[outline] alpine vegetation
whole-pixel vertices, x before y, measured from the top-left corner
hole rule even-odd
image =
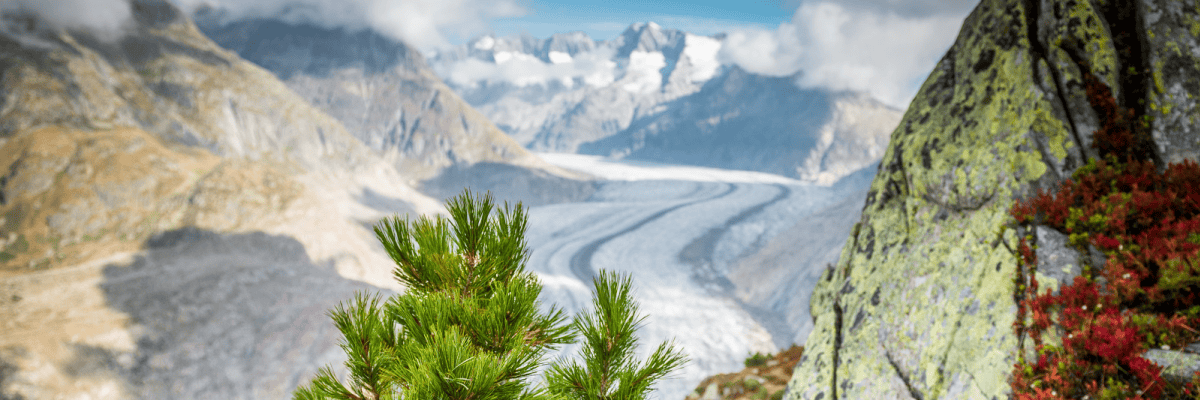
[[[661,343],[649,359],[639,363],[633,356],[637,343],[635,332],[643,320],[631,295],[631,279],[602,271],[594,281],[594,312],[579,314],[570,325],[562,310],[554,307],[543,313],[538,300],[542,287],[534,275],[524,269],[528,254],[524,237],[527,219],[522,205],[494,210],[491,194],[476,197],[467,191],[446,203],[451,218],[422,216],[413,222],[397,217],[386,218],[375,227],[376,235],[397,265],[393,275],[409,289],[385,301],[363,293],[328,313],[345,338],[340,344],[347,354],[347,376],[340,380],[329,366],[323,367],[311,383],[295,391],[294,399],[644,399],[656,381],[682,366],[688,360],[673,344]],[[547,369],[538,385],[530,380],[545,363],[546,351],[575,341],[576,332],[583,334],[582,361],[557,361]]]

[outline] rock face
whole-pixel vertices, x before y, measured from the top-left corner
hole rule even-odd
[[[406,176],[416,181],[434,177],[442,169],[453,165],[466,166],[481,162],[502,162],[569,175],[542,162],[504,134],[483,115],[464,102],[432,72],[419,52],[403,43],[386,38],[369,30],[354,32],[326,29],[310,25],[293,25],[273,20],[254,20],[226,22],[211,13],[198,16],[201,28],[219,44],[274,73],[299,95],[342,123],[347,130],[377,153],[389,160]]]
[[[806,352],[792,379],[788,399],[1008,398],[1007,378],[1016,359],[1017,341],[1011,328],[1015,313],[1013,278],[1016,260],[1001,242],[1016,243],[1013,231],[1000,238],[998,228],[1012,219],[1006,212],[1015,200],[1038,188],[1050,188],[1096,154],[1090,146],[1098,121],[1085,96],[1083,74],[1092,74],[1112,88],[1121,104],[1148,118],[1159,161],[1196,160],[1200,137],[1187,124],[1198,116],[1194,98],[1200,95],[1199,9],[1195,4],[1162,0],[1079,1],[983,0],[966,20],[957,40],[925,82],[892,137],[857,224],[837,264],[823,275],[810,303],[815,326],[805,345]],[[1052,276],[1038,276],[1039,281],[1054,282]]]
[[[661,162],[769,172],[827,185],[878,160],[886,145],[887,135],[899,120],[900,112],[859,93],[833,93],[823,90],[797,88],[794,77],[769,77],[752,74],[733,66],[722,65],[717,56],[723,37],[708,37],[660,27],[653,23],[637,23],[613,40],[595,41],[580,32],[561,34],[542,40],[524,36],[496,38],[487,35],[452,51],[439,54],[430,61],[438,72],[471,103],[523,146],[540,151],[579,153]]]

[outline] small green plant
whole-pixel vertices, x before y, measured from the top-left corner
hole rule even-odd
[[[747,357],[744,361],[745,367],[757,367],[765,365],[767,361],[771,356],[770,354],[765,355],[756,351],[754,354]]]
[[[637,344],[635,333],[643,319],[632,297],[630,278],[603,271],[594,281],[594,312],[581,313],[569,326],[562,311],[553,307],[543,313],[537,299],[542,287],[534,275],[524,270],[527,253],[524,236],[527,219],[520,204],[494,212],[490,195],[472,197],[469,191],[447,202],[450,219],[422,217],[411,223],[396,217],[383,220],[374,230],[396,265],[394,275],[408,290],[383,302],[378,295],[361,294],[329,313],[344,337],[341,346],[347,354],[348,380],[340,381],[329,366],[323,367],[312,382],[294,392],[295,399],[471,399],[475,400],[544,399],[644,399],[655,382],[681,366],[687,360],[672,344],[662,343],[646,361],[639,362],[632,356]],[[574,343],[576,333],[583,334],[582,362],[556,362],[543,374],[543,385],[535,386],[529,380],[544,363],[545,352],[561,344]]]

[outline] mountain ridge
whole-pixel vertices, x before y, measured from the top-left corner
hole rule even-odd
[[[899,120],[899,111],[878,102],[852,100],[864,95],[799,88],[795,83],[796,77],[769,77],[749,73],[734,65],[724,65],[719,56],[723,36],[699,36],[651,23],[635,23],[614,39],[594,40],[581,33],[558,34],[543,40],[524,35],[499,38],[484,36],[430,58],[435,70],[471,103],[525,147],[535,150],[600,155],[609,157],[768,172],[826,185],[878,159],[892,124]],[[838,142],[838,149],[853,149],[838,156],[851,165],[827,165],[826,148],[815,146],[819,142]],[[706,153],[712,141],[744,144],[740,150],[723,154]],[[573,43],[560,53],[548,49],[554,44]],[[849,118],[870,123],[844,124]],[[779,143],[795,150],[781,152]],[[751,142],[773,142],[771,147]],[[738,117],[749,112],[753,117]]]
[[[369,30],[351,31],[262,19],[224,21],[219,14],[200,12],[201,29],[218,43],[277,75],[290,89],[342,123],[351,134],[394,165],[416,185],[423,180],[436,177],[442,169],[456,165],[468,166],[480,162],[502,162],[548,172],[553,175],[576,179],[583,178],[545,163],[526,151],[501,132],[488,120],[464,102],[429,69],[423,56],[405,43],[387,38]]]

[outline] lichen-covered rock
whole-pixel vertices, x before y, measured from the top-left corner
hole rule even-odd
[[[1003,243],[1016,243],[1016,232],[997,229],[1012,220],[1007,211],[1015,200],[1055,185],[1097,153],[1091,146],[1099,115],[1085,98],[1088,75],[1111,87],[1119,102],[1151,126],[1154,157],[1166,161],[1196,159],[1198,134],[1174,127],[1197,116],[1190,99],[1200,94],[1194,69],[1199,59],[1195,5],[1163,0],[1052,1],[1048,0],[983,0],[965,21],[959,37],[922,86],[892,138],[857,225],[835,267],[829,270],[815,289],[810,306],[815,326],[805,345],[806,353],[792,379],[788,395],[794,399],[837,399],[946,398],[997,399],[1010,397],[1008,380],[1019,344],[1012,330],[1016,310],[1014,280],[1016,259]]]
[[[1147,88],[1148,115],[1154,118],[1152,129],[1154,140],[1164,162],[1179,162],[1185,159],[1200,160],[1200,128],[1196,126],[1200,113],[1200,30],[1200,3],[1184,1],[1141,0],[1144,34],[1139,35],[1146,44],[1146,64],[1150,67],[1152,82]]]

